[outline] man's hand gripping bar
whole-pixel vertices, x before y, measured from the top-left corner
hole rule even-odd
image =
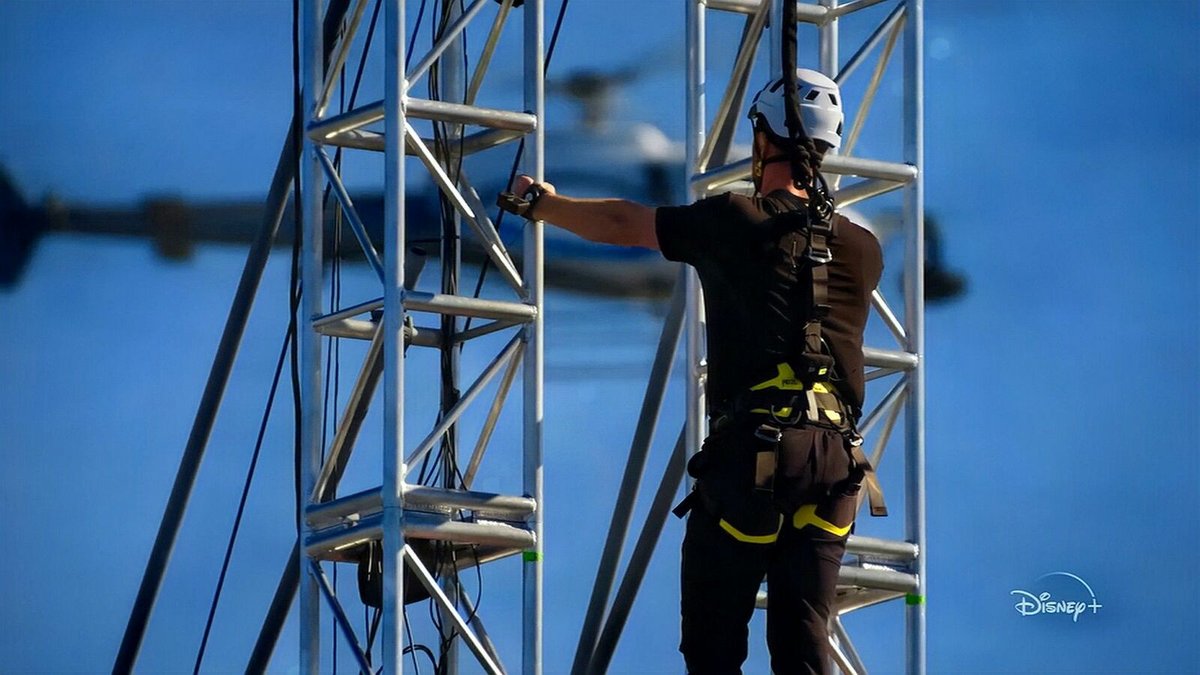
[[[554,190],[550,184],[534,182],[529,176],[519,175],[513,182],[511,191],[498,193],[497,204],[502,210],[530,220],[534,220],[533,211],[540,199],[547,193],[553,194]]]

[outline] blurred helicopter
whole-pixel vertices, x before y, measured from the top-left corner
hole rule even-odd
[[[578,116],[574,124],[547,129],[545,169],[559,190],[571,195],[620,197],[654,205],[686,202],[684,179],[684,145],[649,123],[625,120],[617,112],[622,90],[643,74],[637,69],[629,67],[607,72],[580,69],[547,83],[548,98],[560,97],[577,105]],[[197,242],[245,243],[253,240],[262,226],[264,205],[256,202],[218,202],[188,203],[177,197],[155,196],[129,208],[96,208],[65,204],[50,197],[40,208],[28,205],[0,168],[0,287],[14,287],[43,232],[76,232],[151,238],[159,255],[172,260],[188,259]],[[549,285],[603,295],[660,297],[670,292],[677,268],[652,250],[594,244],[558,228],[545,229],[545,279]],[[962,274],[947,269],[942,259],[940,235],[932,219],[927,217],[926,299],[934,303],[960,296],[966,288]],[[422,190],[411,190],[405,201],[410,239],[434,239],[441,235],[437,189],[430,184]],[[498,148],[465,158],[468,175],[486,178],[478,183],[481,196],[504,190],[512,165],[512,156]],[[355,195],[355,206],[373,241],[383,242],[383,195],[376,193]],[[883,217],[875,224],[861,214],[845,210],[853,219],[873,229],[882,242],[894,228],[893,218]],[[464,228],[463,256],[469,263],[483,260],[482,248],[470,228]],[[505,223],[501,233],[515,258],[520,258],[520,227]],[[292,240],[292,218],[285,214],[276,245],[288,245]],[[361,252],[355,246],[342,246],[343,257],[361,260]],[[326,251],[332,251],[333,225],[326,224]],[[734,148],[734,154],[749,154],[749,148]]]

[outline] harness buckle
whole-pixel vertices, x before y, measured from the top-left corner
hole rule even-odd
[[[807,252],[807,257],[816,264],[821,265],[826,264],[832,261],[833,257],[831,250],[826,247],[818,248],[810,246]]]
[[[755,437],[766,442],[778,444],[782,439],[782,432],[781,428],[766,424],[760,424],[754,432]]]

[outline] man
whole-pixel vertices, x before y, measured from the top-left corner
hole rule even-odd
[[[500,203],[517,214],[553,223],[592,241],[660,250],[667,259],[691,264],[699,274],[706,302],[708,362],[706,387],[711,433],[688,467],[698,486],[676,512],[689,512],[682,556],[682,651],[689,673],[739,673],[747,653],[748,626],[761,580],[768,579],[767,635],[774,673],[826,673],[829,659],[827,624],[835,597],[837,577],[864,476],[872,489],[872,513],[885,514],[854,428],[864,397],[862,342],[872,292],[882,274],[882,251],[872,234],[844,218],[811,208],[809,190],[824,191],[815,169],[824,153],[840,144],[843,118],[837,85],[819,72],[797,69],[799,117],[809,141],[801,145],[788,130],[784,81],[773,82],[757,94],[749,115],[754,124],[753,173],[757,194],[753,199],[725,192],[687,206],[652,208],[621,199],[579,199],[557,194],[552,186],[520,175]]]

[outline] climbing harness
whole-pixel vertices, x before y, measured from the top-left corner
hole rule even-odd
[[[840,537],[849,532],[851,525],[839,526],[817,516],[811,499],[830,493],[837,485],[799,474],[789,476],[785,474],[813,461],[846,469],[845,476],[867,488],[872,516],[888,515],[875,470],[862,450],[863,440],[854,426],[862,411],[846,403],[836,389],[836,362],[822,336],[822,321],[828,317],[828,265],[833,259],[831,244],[836,235],[836,221],[829,217],[813,218],[814,210],[787,198],[765,197],[765,210],[773,215],[765,225],[774,241],[767,253],[770,263],[766,308],[766,357],[775,361],[772,373],[718,405],[705,446],[689,463],[688,472],[702,482],[673,512],[680,517],[699,504],[718,518],[719,527],[741,543],[768,544],[776,541],[788,513],[794,528],[811,525]],[[721,472],[753,471],[753,487],[749,490]],[[801,299],[806,275],[812,299],[803,312]],[[795,429],[811,430],[810,434],[785,441],[785,432]],[[836,448],[822,432],[837,432],[830,437],[841,439]]]

